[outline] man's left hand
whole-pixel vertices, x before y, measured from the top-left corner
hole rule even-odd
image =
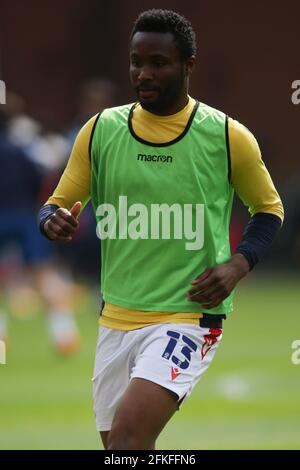
[[[229,261],[223,264],[215,266],[206,270],[193,281],[192,282],[193,287],[188,291],[187,298],[191,301],[200,303],[206,310],[217,306],[230,294],[237,284],[248,272],[250,270],[249,265],[245,257],[241,254],[238,253],[233,255]]]

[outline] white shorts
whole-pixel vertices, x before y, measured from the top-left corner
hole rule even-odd
[[[139,329],[130,331],[123,331],[100,327],[96,351],[93,384],[94,414],[95,412],[97,431],[110,431],[117,406],[129,383],[134,378],[142,378],[160,385],[178,395],[178,408],[189,395],[211,362],[222,337],[222,328],[204,328],[197,325],[179,324],[157,324]]]

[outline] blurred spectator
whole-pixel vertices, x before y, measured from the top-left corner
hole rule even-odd
[[[96,226],[95,217],[90,202],[81,215],[79,231],[75,235],[72,245],[68,244],[62,248],[58,248],[62,256],[66,258],[74,271],[77,275],[86,277],[93,281],[98,278],[100,259],[95,257],[95,252],[97,253],[99,249],[99,239],[95,236],[96,230]],[[77,109],[76,115],[70,126],[66,131],[70,151],[72,149],[76,136],[84,124],[93,116],[103,111],[103,109],[111,107],[117,104],[119,91],[117,87],[113,82],[106,78],[98,77],[87,79],[81,86],[78,94]],[[44,194],[51,194],[56,185],[57,181],[50,188],[48,187]],[[74,243],[76,248],[74,250]]]
[[[36,226],[36,208],[39,203],[38,196],[40,188],[41,171],[41,165],[37,166],[33,159],[29,158],[30,153],[28,149],[38,135],[39,125],[25,115],[22,100],[14,96],[14,101],[8,100],[8,112],[3,112],[4,107],[0,109],[0,159],[1,163],[0,204],[1,215],[0,224],[0,268],[1,283],[0,294],[2,307],[0,311],[0,338],[7,339],[5,300],[12,292],[24,292],[23,286],[30,286],[30,281],[38,289],[47,308],[49,327],[49,331],[59,352],[66,353],[76,350],[79,345],[79,335],[70,309],[71,293],[71,284],[68,278],[56,264],[52,245],[41,237]],[[27,306],[21,302],[17,305],[13,294],[14,307],[26,313]]]
[[[46,173],[50,171],[55,171],[65,165],[66,160],[69,152],[69,145],[68,140],[56,131],[54,129],[55,126],[52,124],[49,110],[40,110],[36,120],[26,114],[25,109],[25,105],[21,97],[9,91],[7,97],[7,113],[9,119],[7,129],[11,142],[17,146],[21,147],[30,159],[39,166],[41,172]]]
[[[85,81],[81,86],[79,91],[77,105],[77,110],[75,118],[67,132],[67,137],[71,146],[72,146],[77,135],[82,126],[93,116],[102,111],[103,109],[111,107],[117,104],[118,100],[118,88],[113,82],[105,78],[92,78]]]

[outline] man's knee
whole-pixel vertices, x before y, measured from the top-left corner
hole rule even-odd
[[[129,428],[123,427],[114,427],[109,434],[107,442],[107,450],[149,450],[154,449],[154,439],[150,438],[145,438],[145,436],[141,436],[138,432]]]

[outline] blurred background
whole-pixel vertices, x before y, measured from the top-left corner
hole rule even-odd
[[[192,96],[225,112],[245,125],[254,133],[260,145],[263,157],[284,203],[286,214],[284,227],[265,259],[242,283],[236,295],[235,312],[225,325],[223,342],[216,359],[188,402],[166,428],[158,442],[158,447],[164,449],[208,449],[213,448],[300,449],[300,366],[292,363],[292,343],[300,337],[300,205],[300,141],[299,136],[300,106],[292,103],[292,83],[300,78],[300,66],[298,45],[300,4],[295,0],[289,0],[282,5],[269,0],[254,3],[230,0],[226,2],[165,0],[157,1],[86,0],[38,1],[0,0],[0,79],[6,83],[6,105],[0,103],[0,339],[6,343],[6,365],[0,365],[0,449],[100,449],[92,411],[91,385],[99,306],[99,258],[94,219],[90,207],[82,214],[80,230],[72,244],[55,246],[40,237],[35,222],[38,209],[44,203],[55,186],[66,163],[77,132],[89,117],[106,107],[134,101],[128,77],[128,39],[133,22],[141,11],[151,8],[171,8],[189,18],[197,34],[198,58],[190,89]],[[236,200],[231,225],[232,248],[237,245],[249,216],[246,209]]]

